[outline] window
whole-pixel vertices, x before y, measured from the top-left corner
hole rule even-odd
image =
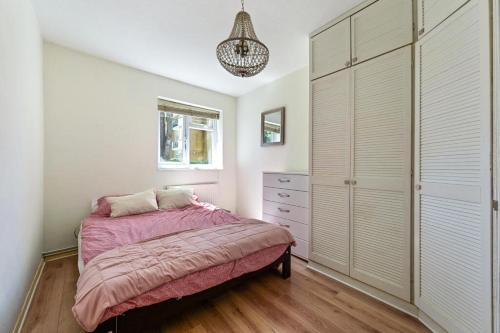
[[[159,123],[159,168],[194,168],[217,169],[222,168],[222,151],[219,140],[219,124],[220,112],[204,108],[162,99],[158,99]]]

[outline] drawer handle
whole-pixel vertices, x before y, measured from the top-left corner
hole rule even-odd
[[[284,213],[288,213],[291,211],[288,209],[278,208],[279,211]]]
[[[290,181],[290,179],[284,178],[280,178],[277,180],[281,183],[289,183]]]
[[[283,227],[290,228],[290,225],[282,223],[279,223],[279,226]]]
[[[286,198],[290,197],[290,195],[285,193],[278,193],[277,195],[282,198]]]

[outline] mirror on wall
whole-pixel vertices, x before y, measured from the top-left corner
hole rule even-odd
[[[262,112],[261,117],[261,146],[278,145],[284,145],[285,121],[285,107],[279,108],[264,112]]]

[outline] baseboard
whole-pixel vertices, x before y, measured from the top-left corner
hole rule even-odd
[[[41,254],[43,258],[46,262],[60,259],[77,255],[78,253],[78,247],[74,246],[75,247],[72,247],[56,250],[45,252]]]
[[[438,324],[430,317],[424,312],[420,310],[419,313],[418,318],[420,322],[421,322],[434,333],[447,333],[447,331]]]
[[[27,315],[30,308],[33,297],[37,288],[43,271],[45,266],[45,261],[42,257],[38,266],[23,303],[18,315],[16,322],[12,331],[12,333],[17,333],[21,332],[23,326]]]
[[[313,261],[310,261],[307,267],[313,270],[336,280],[368,295],[401,311],[414,317],[418,317],[418,308],[414,305],[389,294],[352,278],[343,274],[339,273]]]
[[[417,319],[434,333],[445,333],[448,332],[444,329],[430,317],[413,304],[407,302],[368,285],[343,274],[337,272],[320,264],[310,261],[308,261],[308,268],[333,279],[350,287],[364,293],[373,298],[378,300],[411,316]]]

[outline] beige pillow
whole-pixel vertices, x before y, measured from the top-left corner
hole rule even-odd
[[[163,209],[165,210],[175,208],[182,208],[186,206],[196,204],[196,202],[193,197],[193,189],[177,188],[172,188],[165,190],[157,190],[156,193],[159,209]]]
[[[118,217],[130,215],[134,215],[153,211],[158,210],[158,205],[156,200],[156,196],[154,190],[146,191],[129,195],[117,197],[107,197],[106,199],[109,204],[111,208],[111,217]]]

